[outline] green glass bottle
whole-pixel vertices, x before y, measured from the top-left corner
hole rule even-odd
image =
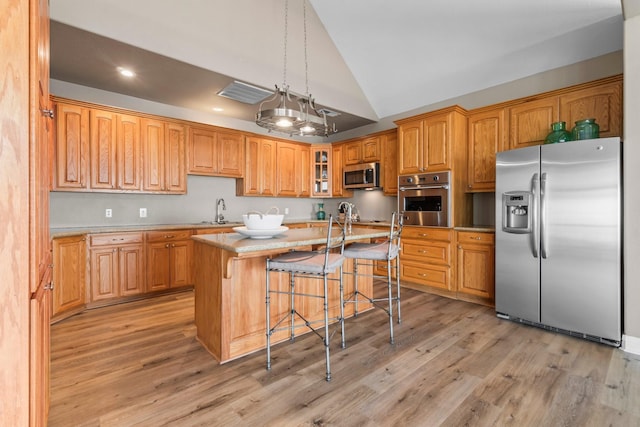
[[[317,205],[318,209],[316,215],[318,220],[324,220],[325,218],[324,204],[322,203],[318,203]]]
[[[572,131],[572,135],[574,140],[578,140],[591,139],[599,138],[599,126],[592,117],[588,119],[580,120],[575,122],[575,126]]]
[[[555,122],[551,124],[552,131],[546,136],[544,144],[547,144],[564,142],[573,140],[572,133],[566,130],[566,122]]]

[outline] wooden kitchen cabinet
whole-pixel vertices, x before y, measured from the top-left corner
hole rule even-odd
[[[145,253],[143,232],[135,233],[114,233],[95,234],[89,236],[91,303],[103,300],[140,294],[145,292]]]
[[[505,124],[505,108],[488,110],[480,110],[476,112],[470,112],[468,118],[468,147],[467,190],[475,192],[487,191],[495,191],[495,169],[496,153],[506,149],[507,142]]]
[[[206,127],[190,126],[189,133],[188,174],[242,178],[246,161],[244,155],[245,151],[244,136],[239,132],[223,131],[210,126]]]
[[[332,196],[344,198],[353,196],[353,192],[350,190],[344,189],[343,184],[343,180],[345,144],[332,144]]]
[[[117,114],[117,146],[116,150],[117,172],[117,187],[119,190],[140,191],[142,182],[142,155],[140,139],[140,119],[134,115]]]
[[[382,155],[381,165],[382,173],[381,184],[383,188],[383,194],[387,196],[397,196],[398,190],[398,167],[397,154],[398,150],[397,135],[397,129],[390,130],[381,136],[383,157]]]
[[[55,169],[53,189],[66,191],[85,190],[88,186],[89,150],[89,109],[76,105],[57,102],[56,107],[56,133],[55,156]]]
[[[147,232],[147,291],[153,291],[186,286],[192,285],[192,273],[193,241],[191,240],[192,230],[171,230]]]
[[[559,121],[559,98],[557,95],[543,98],[530,100],[513,106],[508,109],[509,121],[509,149],[514,149],[543,144],[546,137],[551,130],[551,123]]]
[[[369,137],[361,138],[351,141],[345,143],[344,148],[344,165],[349,165],[363,163],[380,162],[381,158],[382,147],[381,138],[378,136],[371,136]]]
[[[143,157],[143,191],[182,194],[186,193],[186,149],[185,127],[178,123],[168,122],[152,119],[143,119],[141,125],[141,138]]]
[[[252,136],[247,136],[245,143],[245,159],[244,178],[236,180],[236,194],[239,196],[275,196],[276,192],[276,172],[277,152],[276,148],[277,142],[274,140]]]
[[[311,147],[312,175],[313,180],[311,197],[320,197],[327,198],[332,196],[332,151],[330,145],[316,145]]]
[[[456,263],[457,273],[457,286],[458,298],[493,306],[495,290],[495,269],[494,265],[495,251],[494,233],[488,232],[456,231],[457,255]]]
[[[116,114],[111,112],[92,109],[90,112],[90,188],[94,190],[105,189],[112,190],[116,188],[116,144],[117,146]]]
[[[142,168],[141,164],[140,131],[140,122],[137,117],[96,109],[90,109],[90,189],[111,191],[124,190],[140,190]]]
[[[459,107],[455,106],[416,117],[397,121],[398,127],[398,174],[407,174],[451,170],[458,157],[463,157],[466,161],[466,135],[467,129],[465,112]]]
[[[87,262],[86,239],[84,235],[76,236],[53,239],[53,278],[52,315],[56,321],[71,315],[84,308],[86,301],[86,292],[87,288],[86,279],[86,266]]]
[[[599,137],[622,137],[622,76],[617,77],[600,82],[594,86],[574,90],[559,97],[560,121],[565,121],[568,130],[573,129],[576,121],[588,118],[594,118],[599,126]]]
[[[276,196],[281,197],[306,197],[310,196],[310,175],[311,171],[310,160],[310,147],[306,144],[300,144],[278,141],[277,144],[277,157]]]
[[[451,278],[452,272],[452,261],[451,246],[454,232],[450,229],[427,227],[404,226],[401,243],[400,277],[402,282],[409,282],[413,284],[430,290],[443,291],[448,295],[455,292]]]

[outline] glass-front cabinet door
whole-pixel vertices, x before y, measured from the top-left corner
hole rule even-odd
[[[312,197],[331,197],[332,193],[331,186],[331,145],[323,145],[321,146],[312,146],[312,157],[313,161],[312,165],[313,169],[313,180]]]

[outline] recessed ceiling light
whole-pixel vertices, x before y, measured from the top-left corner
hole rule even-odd
[[[124,68],[122,67],[118,67],[118,71],[122,76],[129,77],[134,77],[135,75],[135,73],[129,69]]]
[[[224,109],[220,107],[213,107],[213,111],[217,112],[221,112],[225,110]]]

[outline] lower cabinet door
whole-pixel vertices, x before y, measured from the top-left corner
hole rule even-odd
[[[119,275],[120,292],[121,296],[127,296],[139,294],[145,292],[144,261],[144,245],[135,245],[133,246],[124,246],[119,249]]]

